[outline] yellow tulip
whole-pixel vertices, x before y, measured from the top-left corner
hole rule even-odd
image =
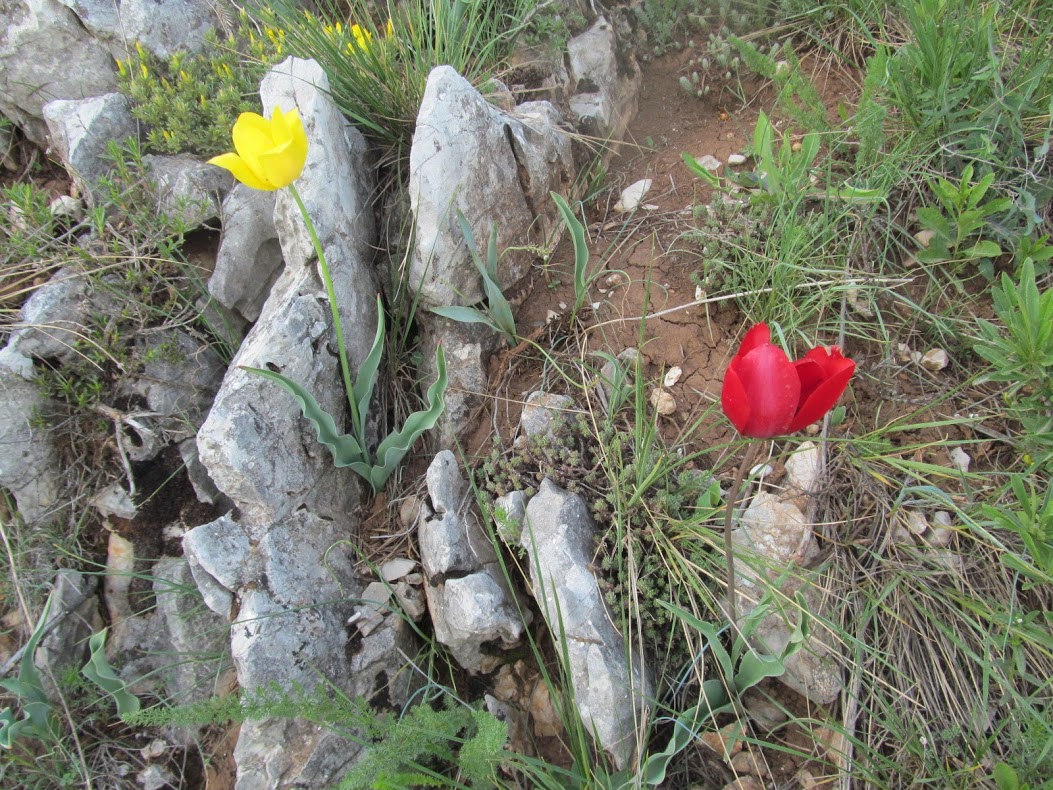
[[[270,121],[252,112],[242,113],[234,125],[232,135],[236,153],[226,153],[213,158],[208,162],[230,171],[238,181],[256,189],[272,191],[291,184],[302,173],[307,153],[307,139],[297,109],[285,114],[277,106]]]

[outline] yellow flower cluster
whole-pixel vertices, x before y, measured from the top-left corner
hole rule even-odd
[[[364,53],[369,51],[373,42],[373,35],[368,29],[357,23],[353,23],[346,29],[351,39],[346,45],[346,51],[350,54],[354,54],[356,49]],[[322,27],[323,33],[332,40],[338,43],[345,37],[345,28],[342,22],[338,21],[332,24],[327,24]],[[385,27],[386,37],[391,38],[394,34],[394,28],[393,21],[389,18]],[[305,13],[309,22],[313,19]]]

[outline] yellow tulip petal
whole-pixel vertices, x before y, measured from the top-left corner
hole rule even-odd
[[[283,120],[287,125],[288,137],[291,144],[291,150],[293,151],[305,161],[308,144],[307,137],[302,122],[297,109],[294,110],[284,115]]]
[[[232,133],[235,150],[249,168],[253,170],[258,179],[265,179],[265,175],[258,163],[260,154],[273,148],[275,143],[272,134],[271,123],[256,113],[242,113],[235,124]]]
[[[299,122],[298,112],[295,108],[291,111],[284,114],[280,107],[275,107],[271,120],[271,127],[270,132],[275,146],[283,145],[292,139],[292,132],[291,127]]]
[[[297,151],[292,141],[260,155],[259,163],[268,181],[278,187],[286,186],[296,180],[300,175],[304,166],[306,155],[306,147]]]
[[[253,188],[272,192],[276,187],[259,178],[241,157],[234,153],[225,153],[209,160],[208,163],[224,168],[231,172],[237,180]]]

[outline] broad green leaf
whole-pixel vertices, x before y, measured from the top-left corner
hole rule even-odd
[[[367,460],[359,443],[354,436],[340,433],[337,429],[334,419],[322,409],[312,395],[299,384],[280,374],[264,369],[245,367],[244,369],[278,383],[297,400],[305,417],[315,425],[318,441],[328,447],[337,467],[348,467],[355,463]]]
[[[1005,763],[999,762],[994,766],[992,774],[995,782],[1000,790],[1019,790],[1020,786],[1019,778],[1015,769]]]
[[[497,325],[491,318],[477,308],[461,306],[440,306],[430,308],[430,312],[445,318],[462,323],[481,323],[486,325],[497,332],[502,332]]]
[[[879,189],[855,187],[848,185],[844,185],[834,190],[834,195],[838,198],[847,202],[870,203],[884,202],[887,198],[887,193],[883,190]]]
[[[682,158],[685,164],[691,172],[704,181],[711,187],[716,189],[720,189],[720,180],[717,175],[702,166],[693,156],[688,153],[684,152]]]
[[[0,747],[9,749],[16,738],[23,734],[32,737],[42,737],[53,731],[55,722],[50,703],[44,691],[40,676],[34,662],[36,650],[44,635],[52,602],[50,596],[33,632],[26,643],[17,676],[0,682],[0,686],[18,696],[22,711],[22,719],[17,719],[13,711],[7,708],[0,712]]]
[[[992,241],[983,240],[978,242],[971,247],[966,249],[961,252],[961,257],[968,259],[986,257],[996,257],[1002,254],[1002,250],[998,244]]]
[[[383,354],[385,334],[385,315],[381,298],[378,293],[377,300],[377,327],[373,344],[357,374],[353,386],[353,396],[354,406],[357,410],[357,419],[352,422],[354,426],[363,426],[365,421]],[[355,444],[363,444],[365,440],[364,436],[358,436]]]
[[[107,634],[107,629],[103,629],[89,639],[90,659],[81,670],[82,674],[101,688],[114,699],[119,716],[131,715],[139,711],[140,705],[139,699],[128,691],[126,683],[118,676],[108,662],[105,653],[105,642]]]
[[[778,658],[761,654],[753,650],[748,650],[742,657],[734,679],[736,693],[741,694],[767,677],[778,677],[785,673],[785,667],[784,662]]]
[[[575,293],[575,300],[574,315],[576,315],[587,298],[587,265],[590,257],[586,238],[584,225],[577,218],[564,198],[557,193],[551,191],[551,195],[571,234],[575,253],[574,275]]]
[[[368,478],[376,491],[382,488],[398,464],[421,434],[435,426],[445,406],[444,397],[448,381],[444,351],[441,345],[436,350],[437,379],[426,392],[427,408],[409,415],[404,426],[400,431],[388,435],[377,449],[377,461],[373,466]]]

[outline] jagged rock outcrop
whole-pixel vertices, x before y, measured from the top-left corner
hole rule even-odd
[[[482,529],[467,484],[460,472],[455,456],[449,451],[440,451],[432,462],[426,475],[430,504],[421,509],[418,531],[422,564],[426,578],[425,590],[436,638],[448,648],[460,665],[473,673],[492,670],[499,649],[517,645],[524,628],[524,617],[503,575],[492,545]]]
[[[183,546],[207,605],[231,619],[231,648],[241,688],[252,689],[275,683],[288,690],[315,688],[323,679],[350,694],[376,695],[384,687],[395,705],[405,700],[408,687],[389,683],[405,654],[412,654],[411,634],[394,623],[363,638],[357,656],[348,650],[347,622],[363,586],[354,572],[346,538],[354,532],[363,492],[361,481],[347,468],[337,469],[292,397],[272,382],[245,370],[242,366],[275,369],[304,386],[331,415],[343,415],[345,403],[327,297],[315,268],[314,250],[293,199],[283,192],[276,197],[274,223],[286,265],[230,368],[198,437],[199,458],[219,490],[233,502],[238,511],[187,532]],[[265,115],[279,104],[286,112],[298,107],[308,139],[308,161],[296,185],[315,224],[329,264],[352,367],[356,369],[368,351],[376,325],[375,284],[369,258],[374,229],[366,198],[372,192],[362,136],[343,119],[327,94],[328,82],[315,63],[289,59],[272,70],[261,86]],[[235,752],[240,790],[279,786],[328,787],[358,752],[348,741],[305,721],[266,720],[243,725]]]
[[[574,697],[580,718],[619,769],[629,766],[635,752],[637,727],[645,717],[651,687],[637,651],[632,653],[616,628],[591,564],[595,551],[596,528],[583,497],[566,492],[545,477],[537,494],[528,501],[520,543],[527,553],[533,592],[557,643],[566,645],[567,669],[574,686]]]

